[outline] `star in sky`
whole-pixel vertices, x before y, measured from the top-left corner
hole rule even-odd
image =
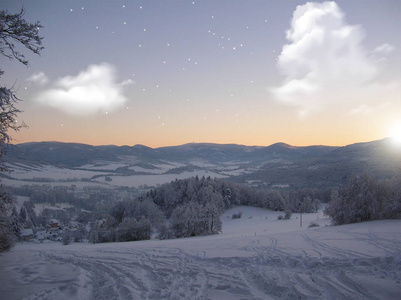
[[[301,139],[300,128],[307,132],[320,132],[307,135],[329,140],[329,135],[342,135],[337,132],[350,117],[358,119],[356,132],[361,136],[369,115],[375,113],[376,135],[383,129],[385,122],[391,123],[400,109],[392,95],[399,95],[399,88],[396,83],[400,44],[394,33],[396,18],[390,2],[372,1],[362,6],[344,1],[303,4],[298,1],[258,1],[251,5],[245,2],[186,1],[110,2],[86,1],[84,5],[76,1],[50,2],[46,5],[35,5],[29,1],[19,0],[4,3],[11,12],[23,4],[26,9],[26,17],[33,20],[38,19],[43,23],[45,51],[41,57],[32,59],[28,70],[13,69],[6,73],[8,81],[14,83],[16,78],[22,78],[21,98],[30,99],[22,104],[27,123],[38,124],[38,129],[31,126],[30,135],[44,133],[35,117],[42,115],[41,119],[63,117],[63,124],[69,127],[80,118],[89,116],[87,128],[103,128],[104,119],[96,117],[108,115],[107,127],[116,131],[122,122],[133,130],[124,136],[131,139],[147,137],[149,142],[138,142],[151,145],[150,136],[156,137],[154,144],[169,144],[168,140],[191,139],[210,141],[202,128],[198,128],[193,120],[208,120],[207,125],[215,131],[209,138],[216,141],[261,144],[255,139],[276,141],[287,137],[287,132],[299,132],[291,137],[295,143]],[[170,117],[162,122],[172,129],[162,136],[152,132],[141,136],[137,124],[144,124],[147,129],[160,125],[160,121],[151,116],[157,115]],[[336,21],[337,31],[343,33],[343,38],[334,39],[335,33],[326,21],[327,15]],[[307,37],[315,38],[315,32],[324,32],[324,41],[331,41],[321,46]],[[125,137],[111,134],[106,137],[119,143],[136,143],[122,141]],[[241,123],[242,131],[231,132],[232,122]],[[374,100],[373,95],[379,95],[388,108]],[[57,131],[52,136],[37,139],[56,139]],[[363,70],[355,76],[352,70]],[[344,49],[352,49],[348,57]],[[248,142],[249,136],[254,137],[254,141]],[[100,136],[88,132],[87,136]],[[353,34],[353,38],[347,36],[347,32]],[[312,11],[323,12],[314,15]],[[347,85],[355,87],[348,90]]]

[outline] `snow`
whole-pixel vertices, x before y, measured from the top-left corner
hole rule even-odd
[[[156,240],[121,243],[97,244],[73,244],[65,246],[59,243],[36,244],[30,243],[20,243],[11,252],[0,255],[0,298],[5,299],[401,299],[401,220],[387,220],[340,226],[325,226],[330,221],[320,213],[303,215],[303,226],[300,227],[299,214],[293,214],[290,220],[277,220],[277,215],[282,213],[249,207],[237,207],[227,211],[222,217],[224,231],[219,235],[162,241]],[[243,216],[239,219],[231,219],[232,214],[241,211]],[[321,226],[316,228],[307,228],[312,220]]]
[[[236,169],[234,170],[224,170],[220,172],[223,174],[229,176],[237,176],[245,174],[249,174],[250,172],[245,171],[245,169]]]
[[[102,174],[102,172],[89,171],[81,170],[77,170],[62,168],[54,167],[56,166],[46,165],[36,166],[36,168],[30,168],[26,166],[22,166],[14,164],[8,164],[8,167],[14,171],[10,174],[13,178],[21,180],[25,179],[44,178],[48,178],[54,180],[62,180],[73,179],[90,178],[96,175]]]
[[[200,160],[192,160],[188,162],[190,163],[188,164],[195,166],[203,168],[216,168],[217,166],[217,165],[209,163],[208,161]]]
[[[26,237],[31,235],[33,236],[34,234],[32,229],[30,228],[28,229],[22,229],[20,232],[20,236],[22,237]]]
[[[186,164],[183,164],[175,162],[170,162],[166,161],[163,163],[157,163],[151,164],[149,165],[154,167],[154,169],[150,168],[145,168],[138,166],[132,166],[127,168],[136,172],[141,172],[149,174],[155,174],[155,175],[159,174],[163,174],[169,171],[170,170],[187,166]]]
[[[108,188],[112,188],[112,186],[108,185],[104,180],[102,181],[91,182],[87,181],[64,181],[66,182],[60,181],[49,182],[31,181],[23,181],[5,178],[1,178],[0,183],[4,186],[17,187],[21,187],[26,185],[33,186],[39,186],[48,185],[54,187],[59,186],[70,187],[73,185],[78,189],[82,189],[86,187],[95,187]]]
[[[96,164],[88,164],[76,169],[59,168],[54,166],[46,165],[38,165],[34,167],[20,164],[8,164],[8,167],[14,171],[10,174],[12,178],[2,178],[0,181],[4,186],[9,186],[20,187],[24,185],[39,185],[48,184],[52,186],[71,186],[73,183],[77,188],[81,189],[86,186],[117,187],[125,186],[137,188],[144,185],[151,186],[155,186],[170,182],[176,179],[183,179],[197,176],[202,177],[202,176],[214,178],[227,178],[231,173],[227,175],[205,169],[198,169],[191,171],[186,171],[179,168],[189,167],[203,168],[215,166],[202,161],[192,161],[193,165],[190,165],[173,162],[164,161],[161,163],[150,164],[153,168],[146,169],[140,166],[130,166],[126,164],[113,163],[109,162],[100,162]],[[126,167],[130,170],[136,172],[144,173],[146,174],[120,175],[114,172],[118,167]],[[110,176],[113,180],[109,182],[105,182],[105,176]],[[245,172],[236,171],[236,173],[241,174]],[[178,168],[177,173],[173,171]],[[86,182],[81,180],[86,178]]]
[[[117,186],[124,186],[133,187],[137,188],[142,185],[155,186],[173,181],[176,179],[183,179],[197,176],[200,178],[203,176],[207,177],[209,176],[212,178],[226,178],[227,176],[219,174],[214,172],[202,170],[198,170],[189,172],[187,171],[178,174],[174,173],[169,174],[151,175],[143,175],[121,176],[113,176],[110,185]],[[97,182],[104,182],[104,178],[100,177],[94,180]]]
[[[280,215],[284,216],[284,212],[266,210],[254,207],[239,206],[228,210],[223,215],[223,229],[224,235],[239,236],[258,235],[270,233],[279,233],[307,229],[311,222],[315,222],[321,226],[326,226],[330,224],[330,219],[324,216],[321,209],[318,213],[302,214],[302,228],[300,225],[300,214],[294,212],[289,220],[279,220],[276,218]],[[242,215],[240,219],[232,219],[232,214],[242,212]]]
[[[81,169],[98,170],[103,171],[105,170],[110,171],[114,171],[118,168],[128,167],[129,165],[123,163],[107,162],[99,162],[95,164],[89,164],[83,165],[79,168]]]
[[[25,196],[16,196],[14,197],[15,201],[15,207],[17,212],[19,213],[21,208],[23,207],[24,202],[29,201],[30,198]]]
[[[73,207],[74,206],[67,203],[56,203],[54,206],[50,204],[46,203],[36,203],[34,206],[34,211],[36,215],[39,215],[42,211],[46,209],[55,210],[64,210],[64,209]]]
[[[248,167],[243,168],[245,167],[243,166],[250,163],[248,162],[239,163],[237,162],[227,162],[224,167],[220,167],[215,169],[219,171],[219,173],[230,176],[237,176],[245,174],[250,174],[258,170],[259,169]]]

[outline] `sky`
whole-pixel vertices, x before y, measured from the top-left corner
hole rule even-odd
[[[401,2],[397,0],[362,0],[327,2],[266,0],[232,1],[225,0],[69,1],[0,0],[0,9],[14,14],[24,7],[26,20],[30,22],[41,21],[44,50],[39,57],[16,45],[29,61],[29,67],[0,56],[1,69],[6,73],[0,78],[1,85],[13,86],[20,100],[18,121],[30,127],[11,134],[14,143],[41,141],[75,142],[96,145],[132,145],[139,144],[155,147],[178,145],[193,142],[228,143],[265,146],[278,142],[284,142],[295,146],[318,145],[342,146],[353,143],[376,140],[401,133],[401,38],[399,32],[401,24]]]

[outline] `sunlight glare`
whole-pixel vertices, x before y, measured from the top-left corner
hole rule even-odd
[[[396,124],[392,129],[391,134],[391,138],[396,145],[401,146],[401,122],[400,124]]]

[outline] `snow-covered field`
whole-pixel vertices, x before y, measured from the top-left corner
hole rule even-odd
[[[401,299],[401,220],[379,221],[333,227],[325,227],[330,222],[320,214],[304,214],[301,228],[299,214],[293,214],[291,220],[277,220],[278,213],[250,207],[237,207],[226,212],[222,217],[224,233],[213,236],[161,241],[156,240],[122,243],[98,244],[73,244],[66,246],[57,243],[41,244],[19,244],[9,253],[0,255],[0,299]],[[243,213],[241,219],[231,219],[231,215],[239,211]],[[307,228],[311,221],[317,222],[321,227]]]
[[[187,171],[177,174],[174,173],[170,174],[166,174],[142,175],[120,176],[113,176],[112,181],[108,184],[115,186],[124,186],[133,187],[137,188],[142,185],[155,186],[170,182],[178,178],[178,180],[198,176],[200,179],[202,176],[214,178],[224,178],[228,177],[214,172],[201,170],[195,170],[197,171],[187,172]],[[100,183],[104,182],[104,177],[93,180]]]
[[[174,174],[173,169],[186,167],[187,165],[174,162],[166,162],[163,164],[153,164],[153,168],[148,169],[138,166],[131,166],[124,164],[105,162],[97,164],[88,164],[76,169],[60,168],[48,165],[37,165],[33,167],[21,164],[7,164],[8,168],[13,171],[9,174],[12,178],[1,178],[0,181],[4,186],[20,187],[24,185],[42,185],[45,183],[54,186],[71,186],[73,183],[78,189],[87,186],[116,187],[124,186],[138,188],[144,185],[151,186],[155,186],[173,181],[176,179],[183,179],[197,176],[201,178],[202,176],[214,178],[226,178],[233,173],[216,172],[212,170],[207,170],[207,167],[214,167],[214,165],[199,161],[192,161],[193,166],[198,167],[193,171],[178,170]],[[120,167],[127,167],[129,170],[142,173],[143,174],[121,175],[115,171]],[[105,176],[111,177],[112,181],[105,182]],[[242,173],[237,170],[237,175]],[[96,177],[96,179],[90,179]]]
[[[62,210],[68,208],[74,207],[74,206],[67,203],[56,203],[54,206],[50,204],[46,203],[38,203],[34,205],[34,211],[36,215],[39,215],[42,211],[46,209],[55,210]]]
[[[11,164],[7,164],[7,167],[13,171],[10,174],[13,178],[22,180],[25,179],[46,178],[54,180],[58,180],[79,179],[84,178],[88,179],[96,175],[103,174],[97,171],[73,170],[74,169],[59,168],[54,166],[48,165],[38,165],[33,168],[25,165]]]

